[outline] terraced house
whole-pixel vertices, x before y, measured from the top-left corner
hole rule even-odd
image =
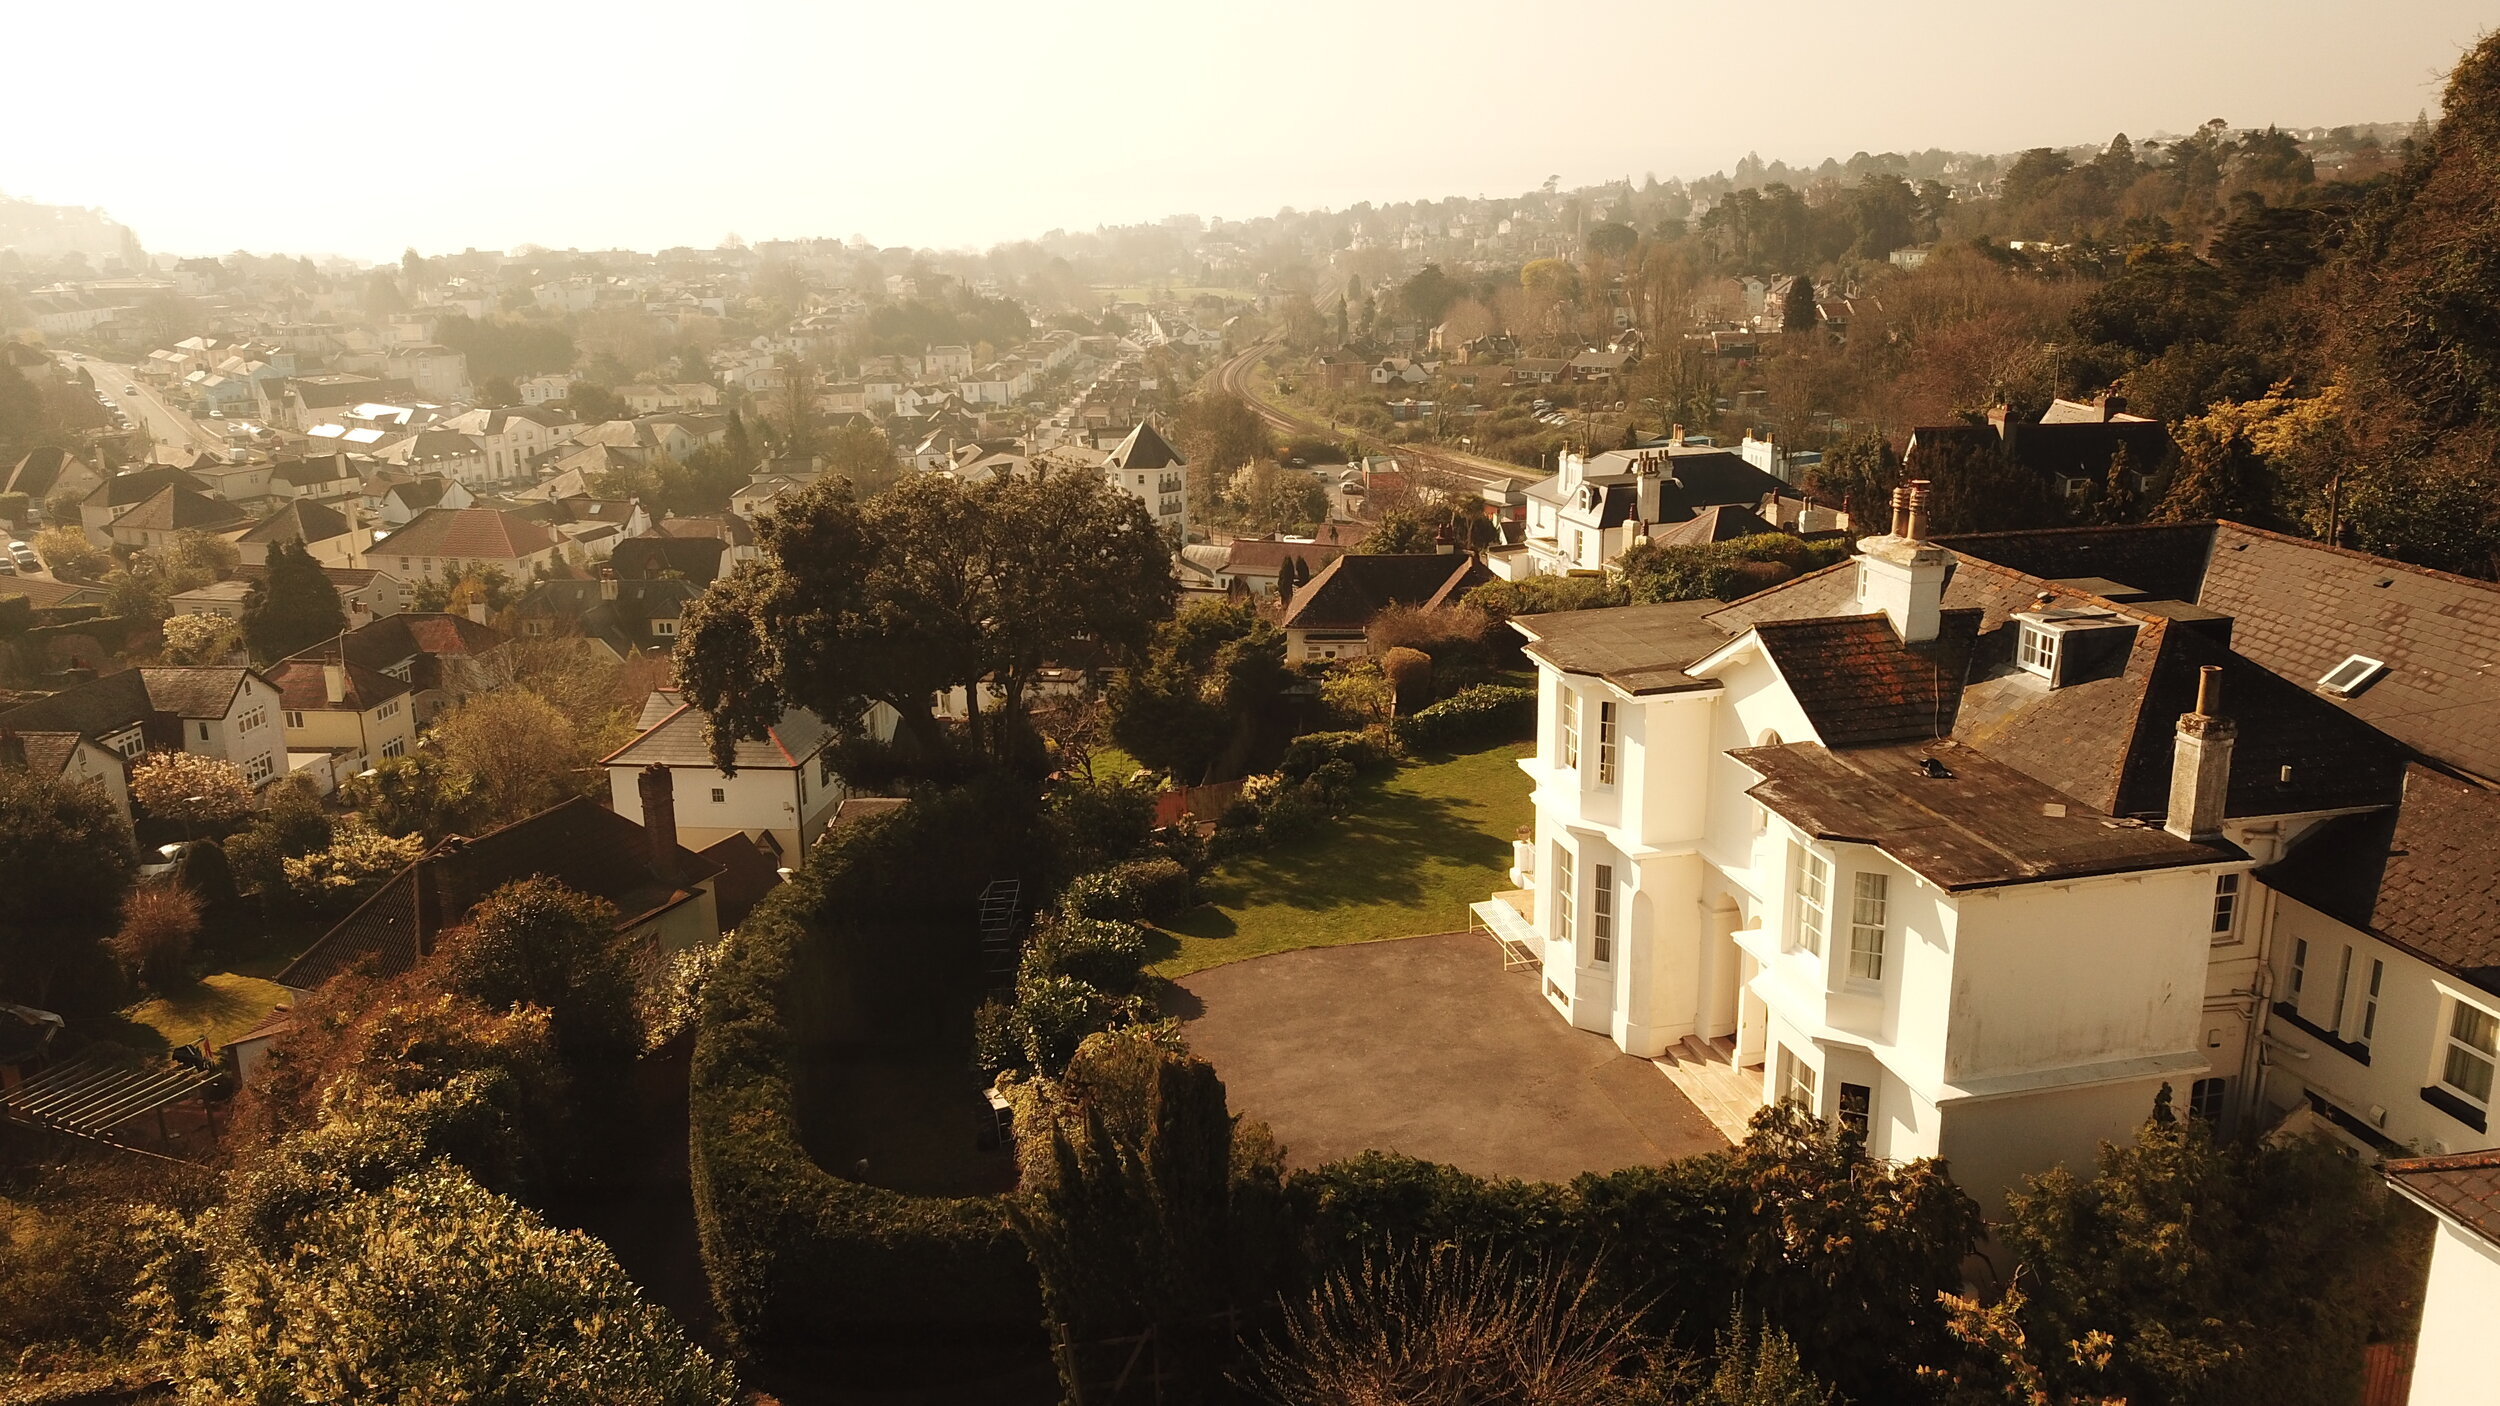
[[[1533,834],[1519,844],[1512,892],[1476,907],[1484,923],[1541,966],[1547,997],[1565,1019],[1665,1064],[1688,1090],[1752,1104],[1783,1098],[1862,1130],[1877,1156],[1944,1155],[1981,1198],[2129,1132],[2166,1084],[2193,1113],[2225,1122],[2312,1120],[2373,1147],[2482,1147],[2500,1019],[2500,806],[2466,753],[2429,751],[2451,728],[2426,716],[2426,697],[2500,716],[2500,695],[2459,660],[2496,657],[2481,633],[2500,613],[2495,589],[2221,523],[1926,541],[1922,504],[1906,501],[1850,561],[1726,606],[1703,601],[1521,618],[1541,690]]]

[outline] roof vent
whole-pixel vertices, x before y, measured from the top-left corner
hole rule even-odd
[[[1954,774],[1942,761],[1934,756],[1922,757],[1918,764],[1922,774],[1931,779],[1954,779]]]
[[[2353,653],[2319,680],[2317,685],[2320,690],[2341,697],[2355,697],[2387,670],[2383,661]]]

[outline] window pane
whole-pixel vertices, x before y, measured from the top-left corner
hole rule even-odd
[[[2493,1074],[2492,1063],[2455,1044],[2450,1044],[2443,1070],[2443,1082],[2479,1102],[2487,1102],[2490,1096]]]
[[[2496,1035],[2500,1035],[2500,1021],[2476,1008],[2459,1003],[2455,1006],[2452,1021],[2452,1036],[2455,1040],[2487,1055],[2494,1053]]]

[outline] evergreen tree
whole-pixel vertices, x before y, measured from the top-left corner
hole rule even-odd
[[[249,588],[243,605],[243,634],[254,661],[268,665],[345,631],[346,618],[337,590],[301,540],[280,542],[269,550],[266,577]]]

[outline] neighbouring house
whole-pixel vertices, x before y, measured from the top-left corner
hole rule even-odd
[[[343,660],[354,669],[385,676],[408,686],[414,726],[425,727],[447,706],[470,694],[493,686],[492,666],[496,653],[509,639],[502,631],[469,616],[436,612],[401,612],[367,622],[292,656],[289,663]],[[482,615],[483,605],[471,609]]]
[[[396,528],[404,525],[420,514],[433,508],[464,509],[476,506],[476,499],[466,486],[455,479],[434,475],[378,477],[366,485],[365,501],[377,520],[386,527]]]
[[[730,543],[714,535],[677,535],[649,532],[616,543],[609,557],[609,566],[621,580],[656,579],[667,576],[677,576],[697,585],[708,585],[721,574]]]
[[[396,574],[370,567],[322,566],[323,574],[338,593],[351,627],[409,609],[414,603],[414,585]],[[244,565],[238,571],[236,581],[247,585],[266,578],[266,566]],[[234,609],[217,611],[240,618],[241,594],[230,596]],[[176,596],[178,603],[189,596]]]
[[[488,409],[474,409],[444,420],[442,429],[470,437],[483,451],[477,478],[483,483],[503,484],[528,477],[538,459],[564,441],[574,428],[569,418],[557,412],[526,407]]]
[[[326,565],[354,567],[373,538],[371,529],[356,527],[347,513],[334,506],[309,498],[295,498],[235,538],[242,565],[265,566],[270,549],[283,542],[301,541],[316,559]]]
[[[540,568],[551,566],[558,560],[558,539],[543,525],[511,511],[480,507],[433,507],[420,512],[401,527],[376,540],[367,553],[368,563],[389,569],[409,582],[454,579],[471,567],[501,569],[513,583],[528,582]]]
[[[2123,456],[2130,492],[2146,491],[2171,457],[2174,443],[2162,422],[2128,412],[2126,397],[2106,393],[2090,403],[2056,399],[2038,422],[2028,424],[2010,419],[2006,406],[1991,408],[1985,424],[1920,427],[1913,430],[1902,456],[1905,477],[1929,473],[1932,465],[2001,452],[2013,462],[2041,477],[2061,499],[2078,505],[2106,490],[2111,471]]]
[[[1351,524],[1328,524],[1310,538],[1278,535],[1237,539],[1225,544],[1190,543],[1176,553],[1176,572],[1184,588],[1261,598],[1275,595],[1283,565],[1291,560],[1315,576],[1319,570],[1352,548],[1367,530]]]
[[[406,680],[347,661],[333,649],[326,657],[308,658],[301,654],[272,666],[267,674],[280,690],[285,743],[291,754],[326,753],[337,776],[355,775],[377,762],[402,756],[415,744],[416,726],[412,687]]]
[[[723,569],[733,569],[737,564],[756,559],[759,554],[753,523],[733,513],[700,517],[666,517],[653,524],[649,532],[654,535],[716,539],[724,544]]]
[[[1109,452],[1102,469],[1108,483],[1143,503],[1158,528],[1176,545],[1187,540],[1187,462],[1149,421],[1142,421]]]
[[[97,467],[70,451],[56,447],[42,447],[30,451],[20,459],[5,477],[0,477],[0,493],[13,492],[26,494],[33,512],[40,513],[47,499],[60,494],[74,494],[83,497],[103,484],[104,476]]]
[[[126,823],[135,819],[128,784],[126,758],[76,731],[18,730],[0,723],[0,769],[24,769],[42,777],[73,783],[91,782],[103,788]]]
[[[104,675],[0,713],[0,728],[21,733],[73,732],[130,762],[153,750],[188,751],[233,763],[256,788],[284,774],[284,746],[277,713],[278,689],[261,671],[239,666],[150,666]]]
[[[183,469],[167,465],[152,464],[114,474],[96,486],[80,502],[80,525],[93,545],[110,549],[115,544],[111,531],[113,523],[124,514],[169,487],[179,487],[205,496],[209,486]]]
[[[2390,1187],[2432,1215],[2436,1228],[2411,1369],[2407,1406],[2480,1406],[2491,1399],[2490,1338],[2493,1324],[2500,1319],[2500,1148],[2442,1156],[2390,1159],[2380,1168]]]
[[[475,906],[503,885],[540,876],[612,904],[619,915],[615,931],[633,947],[637,964],[652,970],[670,953],[716,942],[724,927],[717,888],[729,865],[679,845],[669,802],[657,793],[646,799],[647,824],[634,822],[586,798],[577,798],[473,838],[450,836],[383,886],[278,975],[280,984],[308,991],[351,971],[387,978],[411,970],[433,953],[443,933],[464,923]],[[661,767],[658,786],[666,787],[669,772]]]
[[[2320,1068],[2311,1058],[2288,1083],[2264,1050],[2282,1048],[2288,1025],[2258,992],[2291,992],[2318,1025],[2342,967],[2346,1030],[2363,1025],[2363,964],[2310,942],[2305,975],[2286,971],[2286,911],[2269,876],[2291,856],[2324,873],[2314,846],[2366,859],[2336,828],[2411,802],[2406,749],[2324,692],[2234,648],[2230,619],[2179,596],[2181,571],[2139,591],[2080,573],[2044,577],[1926,537],[1921,487],[1897,501],[1891,532],[1860,540],[1854,559],[1727,605],[1704,601],[1518,618],[1540,680],[1533,833],[1515,851],[1514,892],[1475,906],[1480,920],[1542,967],[1544,995],[1569,1021],[1745,1106],[1782,1099],[1861,1131],[1878,1158],[1942,1157],[1992,1212],[2022,1177],[2062,1163],[2088,1168],[2101,1140],[2123,1140],[2169,1084],[2193,1114],[2229,1128],[2277,1122]],[[2376,1030],[2416,1088],[2434,1075],[2453,1008],[2398,1015],[2391,993]],[[2486,913],[2495,860],[2462,884]]]
[[[155,548],[170,544],[178,532],[193,531],[215,535],[247,523],[247,516],[230,502],[178,485],[168,485],[115,518],[107,532],[114,546],[133,550]]]
[[[671,771],[679,833],[686,843],[699,846],[742,834],[770,852],[779,865],[803,865],[837,804],[855,794],[835,770],[833,730],[811,711],[791,709],[760,738],[736,743],[733,775],[714,764],[708,741],[709,715],[674,690],[659,690],[647,698],[634,740],[602,760],[609,778],[611,808],[638,822],[643,814],[642,777],[653,766]],[[896,721],[891,710],[880,703],[865,722],[871,735],[890,738]]]
[[[442,478],[473,486],[483,486],[490,482],[488,448],[479,437],[437,425],[376,448],[375,457],[416,476]]]
[[[1364,657],[1369,651],[1365,630],[1383,610],[1396,605],[1426,608],[1455,602],[1473,587],[1495,579],[1472,553],[1445,550],[1434,554],[1342,554],[1294,591],[1280,623],[1287,638],[1287,663]]]
[[[277,496],[314,499],[329,502],[361,494],[366,476],[358,466],[378,469],[378,461],[351,456],[343,451],[277,462],[269,467],[269,492]]]
[[[597,642],[621,658],[673,650],[686,607],[704,588],[684,579],[620,580],[610,571],[593,580],[548,580],[537,583],[513,606],[520,636],[526,639],[579,637]]]
[[[570,373],[559,374],[550,373],[527,378],[516,384],[524,405],[534,407],[568,399],[577,376]]]
[[[651,518],[635,498],[602,498],[579,494],[530,501],[511,511],[517,515],[542,524],[559,539],[559,555],[578,566],[607,559],[619,542],[648,530]]]
[[[1613,563],[1636,542],[1690,521],[1711,507],[1742,507],[1785,530],[1815,532],[1845,528],[1845,515],[1810,502],[1780,480],[1725,449],[1684,444],[1679,432],[1670,444],[1658,448],[1610,451],[1592,456],[1564,450],[1555,475],[1525,487],[1526,527],[1524,540],[1494,553],[1489,565],[1504,580],[1601,569]]]

